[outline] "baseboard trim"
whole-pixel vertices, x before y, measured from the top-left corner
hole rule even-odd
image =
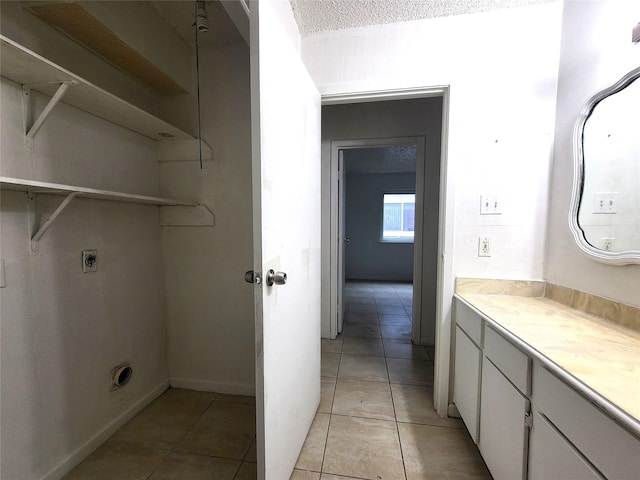
[[[122,426],[130,420],[169,388],[169,379],[165,379],[148,393],[129,408],[81,446],[74,451],[64,460],[53,469],[42,477],[41,480],[58,480],[64,475],[68,473],[80,463],[101,445]]]
[[[198,379],[175,377],[170,377],[169,382],[171,387],[185,389],[208,392],[221,393],[225,394],[240,395],[255,396],[256,394],[255,385],[227,384]]]

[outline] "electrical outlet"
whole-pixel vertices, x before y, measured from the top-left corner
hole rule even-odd
[[[82,250],[82,269],[83,273],[93,272],[97,272],[97,250]]]
[[[497,195],[481,195],[480,200],[480,215],[497,215],[502,214],[501,204],[500,199]]]
[[[485,237],[480,237],[478,243],[478,256],[481,257],[490,257],[491,255],[491,243],[489,238]]]
[[[611,237],[604,237],[600,239],[601,243],[601,249],[605,251],[609,252],[613,251],[615,238]]]

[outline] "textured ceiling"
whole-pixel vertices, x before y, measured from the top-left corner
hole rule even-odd
[[[541,3],[548,3],[555,0],[290,0],[296,21],[301,35],[330,30],[335,30],[372,25],[377,25],[429,18],[467,14]]]

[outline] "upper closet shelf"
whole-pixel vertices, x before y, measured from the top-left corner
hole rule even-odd
[[[93,84],[20,45],[0,34],[0,47],[2,60],[0,70],[1,76],[34,90],[50,96],[59,94],[61,101],[155,140],[165,140],[169,138],[182,139],[193,139],[193,136],[181,130]],[[62,84],[68,86],[59,91]]]

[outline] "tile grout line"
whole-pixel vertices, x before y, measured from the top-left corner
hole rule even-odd
[[[167,458],[172,452],[172,449],[168,449],[166,454],[161,460],[158,464],[146,478],[146,480],[150,480],[156,472],[162,465]]]
[[[194,422],[188,427],[186,431],[170,450],[166,457],[164,457],[163,461],[171,454],[178,445],[192,430],[210,408],[222,395],[215,393],[213,398],[207,406]],[[240,462],[234,474],[233,479],[235,480],[240,472],[243,463],[251,448],[251,443],[244,455],[242,460],[235,459],[213,455],[210,455],[193,452],[183,452],[192,455],[203,456],[205,457],[222,459],[236,461]],[[234,402],[225,402],[229,404]],[[254,442],[256,439],[254,436]]]
[[[404,455],[404,451],[402,442],[401,437],[399,431],[399,422],[396,414],[396,429],[398,436],[398,441],[400,446],[400,450],[402,458],[405,479],[408,478],[406,465]],[[406,306],[400,298],[401,303],[407,315],[411,320],[411,326],[413,330],[413,314],[408,311]],[[411,305],[413,311],[413,297],[412,295]],[[410,344],[412,350],[413,344],[412,340]],[[393,400],[393,389],[392,391],[392,402]],[[411,353],[411,358],[413,358],[413,353]],[[395,408],[395,402],[394,404],[394,410]]]
[[[401,439],[400,436],[398,423],[394,397],[393,395],[393,391],[391,387],[391,381],[387,359],[386,350],[385,351],[385,364],[387,367],[387,375],[389,379],[389,390],[391,397],[392,404],[394,415],[395,424],[395,428],[399,446],[403,469],[404,479],[407,480],[407,475],[405,462]],[[383,349],[384,347],[384,341],[383,343]]]
[[[186,430],[184,434],[169,448],[166,455],[162,459],[162,460],[158,465],[151,473],[147,479],[147,480],[151,479],[151,478],[162,465],[167,458],[172,454],[179,443],[190,433],[192,429],[202,417],[215,401],[220,394],[214,393],[212,400],[208,404],[203,410],[201,414],[195,420]],[[173,387],[169,387],[163,394],[172,388]]]
[[[340,347],[340,361],[338,367],[338,371],[336,375],[336,381],[335,386],[333,392],[330,411],[329,416],[329,423],[327,427],[327,432],[326,432],[321,464],[320,467],[320,476],[321,478],[324,469],[324,465],[329,435],[330,430],[333,417],[333,409],[338,383],[338,376],[340,368],[342,361],[342,353],[344,344],[344,340]]]
[[[387,351],[385,347],[380,320],[380,313],[378,310],[379,305],[375,303],[375,312],[377,323],[367,322],[367,324],[376,325],[381,333],[379,339],[382,346],[383,357],[385,362],[386,377],[386,381],[372,382],[377,383],[386,383],[390,397],[393,414],[393,419],[391,420],[394,424],[403,467],[403,471],[404,479],[406,480],[407,476],[402,445],[400,438],[399,429],[396,410],[389,370]],[[371,419],[371,417],[362,417],[350,415],[338,415],[333,413],[334,406],[342,360],[344,357],[344,339],[341,348],[340,362],[336,379],[336,386],[333,395],[330,419],[329,426],[327,430],[327,435],[325,439],[325,445],[323,453],[322,465],[321,470],[324,470],[324,463],[328,442],[329,432],[334,415],[337,416]],[[395,290],[394,295],[406,312],[405,308]],[[354,380],[367,381],[366,379],[357,378]],[[373,292],[374,302],[375,302],[375,292]],[[353,337],[356,338],[367,338],[365,337]],[[363,355],[366,356],[373,356],[371,355]],[[385,420],[383,419],[375,419],[378,420]],[[346,319],[345,325],[348,321]],[[388,305],[382,305],[387,307]]]

